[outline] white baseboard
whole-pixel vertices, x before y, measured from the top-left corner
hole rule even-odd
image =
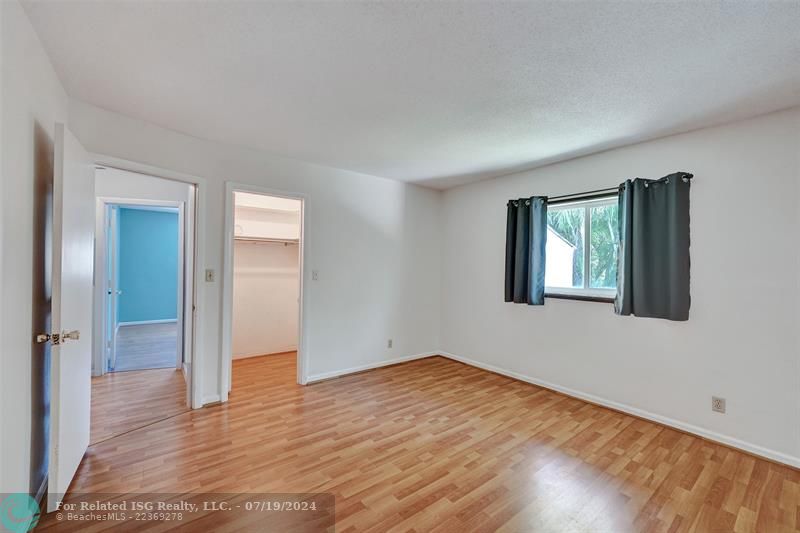
[[[729,436],[705,429],[691,424],[653,413],[631,406],[565,387],[461,356],[446,352],[440,351],[438,355],[475,367],[486,370],[548,389],[556,391],[569,396],[603,406],[683,431],[758,456],[796,468],[800,468],[800,458],[792,456]]]
[[[410,361],[439,355],[439,352],[424,352],[426,353],[415,354],[358,366],[345,369],[316,374],[307,376],[307,384],[309,384],[332,378],[363,371],[392,365]]]
[[[243,354],[236,354],[232,355],[232,359],[244,359],[253,357],[257,357],[271,355],[280,354],[288,352],[297,351],[297,345],[293,346],[289,346],[284,349],[280,349],[268,352],[264,352]]]
[[[213,403],[220,402],[220,395],[216,394],[212,395],[210,395],[202,397],[202,402],[203,406]]]
[[[145,325],[156,324],[169,323],[173,323],[177,322],[177,318],[173,319],[169,319],[149,320],[141,321],[119,322],[118,327],[126,326]]]

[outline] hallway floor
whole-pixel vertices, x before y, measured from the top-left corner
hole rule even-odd
[[[177,346],[177,322],[120,326],[117,338],[117,350],[115,372],[159,368],[176,368]]]

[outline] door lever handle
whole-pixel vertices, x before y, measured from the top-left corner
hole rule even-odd
[[[68,339],[75,340],[79,340],[80,338],[80,331],[78,330],[71,330],[73,331],[66,332],[66,331],[62,332],[61,337],[61,341],[66,341]]]
[[[35,339],[37,343],[43,343],[52,342],[53,345],[58,345],[67,340],[80,340],[80,330],[73,330],[68,332],[64,331],[60,334],[56,333],[52,334],[37,334]]]

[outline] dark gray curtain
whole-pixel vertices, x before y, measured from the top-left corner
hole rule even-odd
[[[545,252],[547,232],[547,197],[533,197],[508,201],[506,245],[505,280],[505,301],[533,305],[544,305]]]
[[[619,230],[620,237],[615,308],[616,314],[669,319],[679,321],[688,320],[690,304],[690,248],[689,206],[691,174],[680,172],[656,180],[636,179],[627,181],[620,186],[619,203]]]

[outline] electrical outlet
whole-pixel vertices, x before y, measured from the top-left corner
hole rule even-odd
[[[212,269],[206,269],[205,274],[205,281],[208,282],[214,282],[215,280],[215,271]]]
[[[723,398],[712,396],[712,411],[724,414],[726,411],[726,400]]]
[[[312,270],[312,279],[313,281],[317,281],[319,278],[319,274],[318,270]]]
[[[392,339],[388,339],[387,347],[390,349],[393,347],[393,341]]]

